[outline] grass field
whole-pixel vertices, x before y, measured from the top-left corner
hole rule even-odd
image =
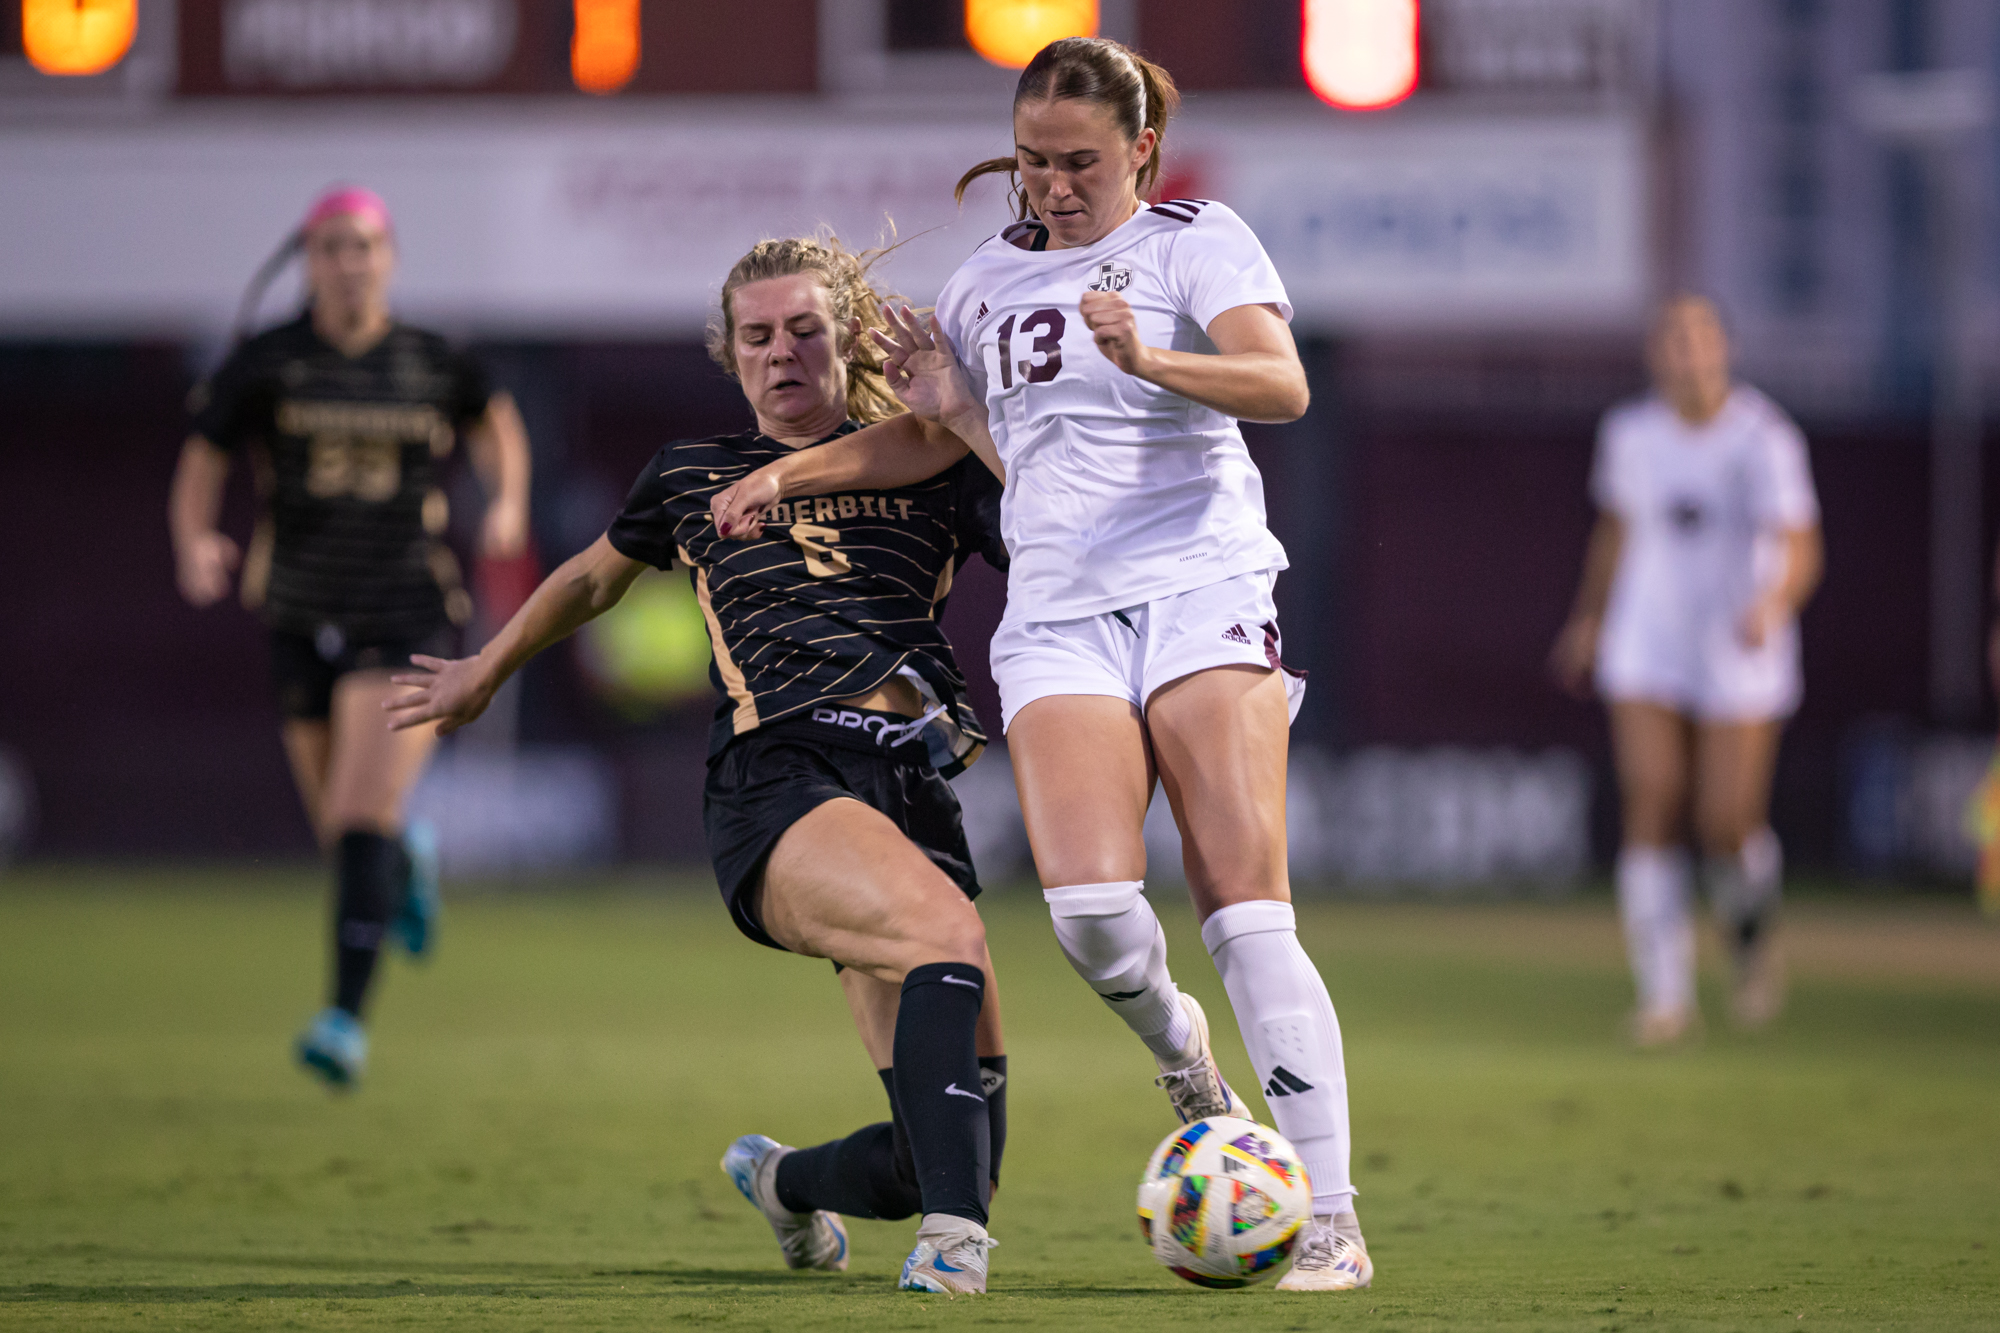
[[[1773,1031],[1751,1039],[1715,1027],[1701,1046],[1667,1057],[1635,1057],[1617,1039],[1626,990],[1609,905],[1309,905],[1301,935],[1326,974],[1346,1029],[1362,1218],[1379,1271],[1372,1291],[1331,1298],[1196,1291],[1154,1266],[1131,1220],[1135,1174],[1170,1121],[1143,1052],[1066,971],[1032,892],[987,898],[1013,1053],[1012,1136],[995,1215],[994,1293],[980,1301],[900,1296],[890,1287],[914,1224],[853,1223],[854,1267],[845,1277],[785,1273],[766,1228],[715,1167],[726,1141],[750,1129],[809,1144],[881,1117],[880,1097],[826,967],[749,946],[701,884],[627,881],[455,899],[434,965],[392,964],[377,1007],[372,1078],[356,1096],[329,1097],[288,1065],[286,1043],[321,993],[318,875],[25,870],[0,883],[0,1327],[69,1329],[442,1327],[1077,1328],[1953,1329],[2000,1328],[2000,933],[1960,907],[1803,904],[1797,911],[1794,1007]],[[1228,1011],[1185,909],[1165,913],[1182,978],[1218,1015]],[[1247,1063],[1225,1018],[1224,1067],[1247,1085]]]

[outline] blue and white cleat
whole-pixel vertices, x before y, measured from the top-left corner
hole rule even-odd
[[[1374,1268],[1356,1227],[1351,1235],[1337,1232],[1331,1220],[1315,1218],[1308,1224],[1295,1249],[1293,1267],[1277,1284],[1277,1290],[1292,1292],[1336,1292],[1362,1289],[1371,1285]]]
[[[391,925],[391,930],[412,958],[425,958],[433,948],[441,906],[440,855],[435,827],[428,820],[414,820],[406,827],[402,841],[410,862],[410,870],[398,911]]]
[[[926,1214],[917,1232],[918,1243],[905,1262],[897,1285],[901,1290],[935,1293],[953,1297],[959,1294],[985,1294],[987,1284],[989,1251],[998,1244],[981,1225],[948,1214]]]
[[[1182,991],[1178,997],[1192,1029],[1190,1041],[1175,1060],[1157,1060],[1161,1072],[1154,1082],[1168,1093],[1175,1113],[1183,1124],[1221,1115],[1255,1121],[1248,1106],[1224,1079],[1210,1047],[1209,1029],[1204,1010],[1192,996]]]
[[[330,1006],[317,1014],[307,1029],[295,1040],[294,1051],[299,1062],[336,1090],[350,1088],[361,1078],[366,1066],[368,1043],[365,1031],[359,1021],[342,1009]]]
[[[720,1165],[747,1200],[757,1207],[771,1224],[788,1268],[838,1272],[848,1268],[848,1236],[838,1215],[825,1210],[803,1213],[787,1210],[777,1198],[775,1187],[776,1168],[783,1157],[795,1150],[758,1133],[740,1137],[729,1146]]]

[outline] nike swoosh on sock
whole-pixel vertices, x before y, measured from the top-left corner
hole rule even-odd
[[[985,1101],[984,1097],[979,1094],[957,1088],[955,1082],[948,1084],[945,1091],[948,1095],[955,1095]]]

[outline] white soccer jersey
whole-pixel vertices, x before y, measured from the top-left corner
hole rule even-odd
[[[1819,515],[1803,434],[1782,410],[1756,389],[1738,385],[1715,417],[1700,427],[1690,424],[1661,399],[1649,397],[1608,412],[1601,428],[1591,487],[1597,505],[1623,519],[1625,535],[1600,644],[1600,681],[1612,697],[1648,697],[1686,704],[1706,716],[1756,716],[1786,713],[1797,701],[1796,627],[1787,624],[1757,651],[1742,644],[1736,628],[1759,593],[1781,574],[1782,532],[1816,526]]]
[[[1010,559],[1008,618],[1033,622],[1069,620],[1114,611],[1251,572],[1285,568],[1285,551],[1266,528],[1262,484],[1234,419],[1121,371],[1097,347],[1078,310],[1085,290],[1117,290],[1133,307],[1140,339],[1149,346],[1213,354],[1205,329],[1219,314],[1241,305],[1272,303],[1288,321],[1293,313],[1281,280],[1255,236],[1230,208],[1212,201],[1180,200],[1145,208],[1096,244],[1076,249],[1026,250],[1012,242],[1041,233],[1038,223],[1017,223],[983,243],[949,280],[937,303],[938,320],[988,407],[989,427],[1007,474],[1001,521]]]

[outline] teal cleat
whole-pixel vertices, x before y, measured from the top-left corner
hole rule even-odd
[[[441,903],[438,837],[434,826],[427,820],[415,820],[406,828],[402,841],[410,862],[410,870],[402,900],[391,926],[392,932],[412,958],[426,958],[434,946]]]
[[[297,1060],[332,1088],[348,1089],[358,1082],[366,1067],[368,1040],[364,1029],[357,1019],[340,1008],[329,1007],[317,1014],[307,1029],[296,1040],[294,1048]]]
[[[777,1198],[775,1184],[777,1164],[793,1150],[761,1134],[740,1136],[728,1149],[720,1165],[747,1200],[763,1214],[774,1230],[787,1268],[839,1272],[848,1268],[848,1236],[838,1215],[825,1210],[798,1214],[786,1208]]]

